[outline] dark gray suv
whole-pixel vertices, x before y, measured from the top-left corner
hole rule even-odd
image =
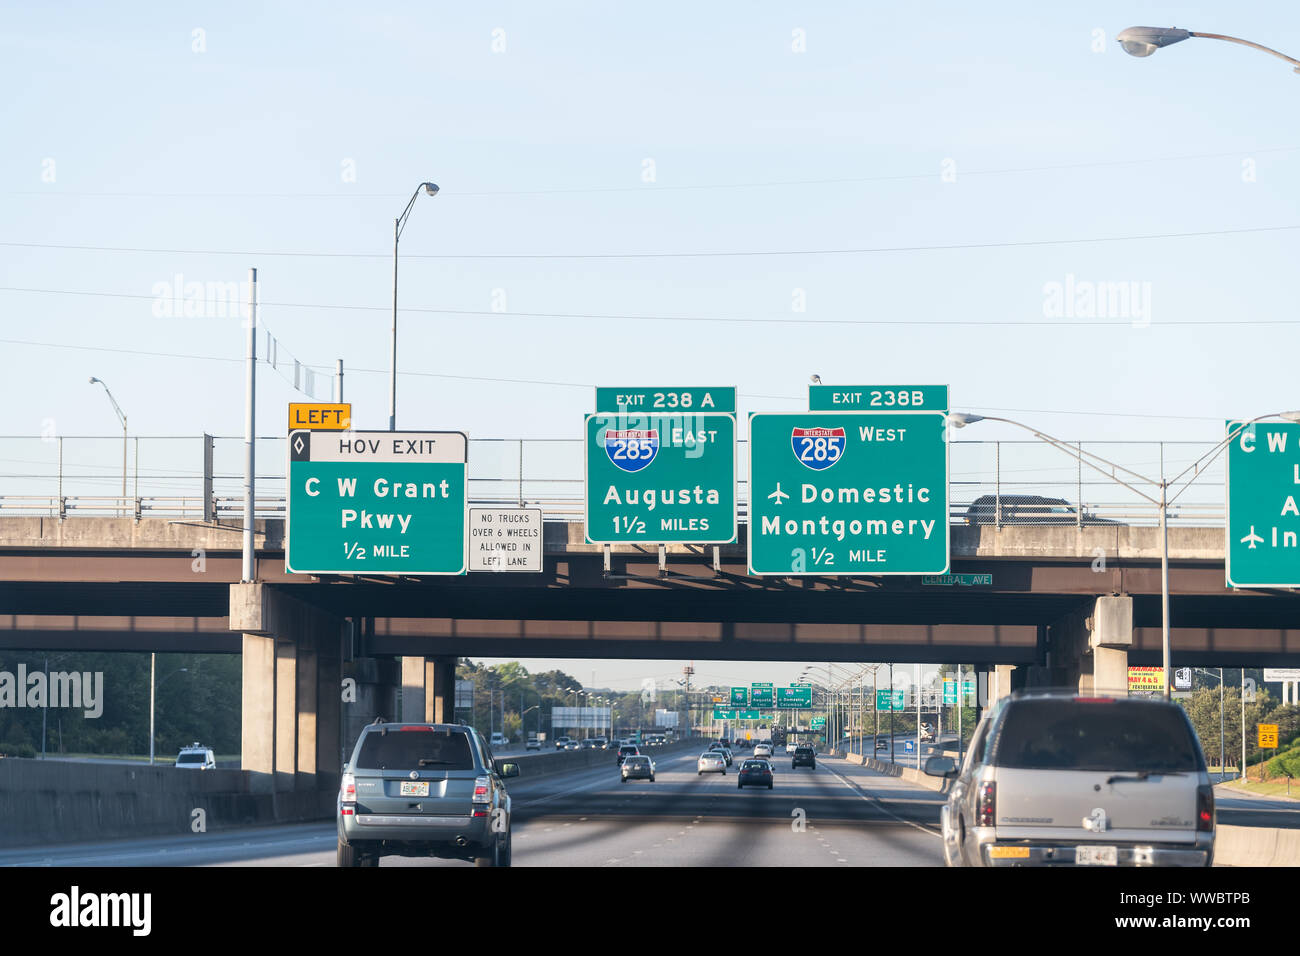
[[[502,779],[519,775],[517,763],[503,763],[497,768],[488,745],[473,727],[458,724],[384,723],[376,722],[365,727],[343,772],[338,804],[338,866],[376,866],[381,855],[436,857],[475,861],[480,866],[509,866],[511,861],[511,802]]]

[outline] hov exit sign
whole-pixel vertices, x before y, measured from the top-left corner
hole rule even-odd
[[[804,413],[754,413],[750,420],[749,570],[754,575],[837,575],[944,574],[949,568],[948,502],[948,450],[944,412],[850,412],[812,411]]]
[[[466,511],[467,436],[459,432],[329,432],[297,430],[289,435],[285,562],[289,573],[442,575],[466,572]]]
[[[1243,427],[1241,422],[1227,422],[1229,435],[1239,430],[1228,446],[1226,480],[1226,507],[1225,578],[1229,587],[1300,587],[1300,424],[1259,422]]]

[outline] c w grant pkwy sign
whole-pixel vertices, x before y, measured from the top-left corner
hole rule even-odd
[[[386,574],[427,575],[464,573],[466,561],[467,469],[467,437],[461,432],[315,431],[290,432],[286,526],[286,570],[292,573],[325,574]]]
[[[949,568],[948,502],[948,450],[945,415],[940,412],[898,412],[894,413],[813,411],[802,413],[754,413],[750,419],[749,571],[756,575],[841,575],[944,574]]]

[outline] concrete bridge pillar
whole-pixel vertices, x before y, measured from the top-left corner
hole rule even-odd
[[[1081,693],[1108,696],[1128,696],[1128,654],[1133,642],[1133,603],[1130,595],[1099,596],[1066,616],[1048,628],[1048,661],[1045,667],[1035,669],[1037,684],[1073,687]]]
[[[401,662],[402,674],[402,719],[410,721],[449,723],[455,722],[455,680],[456,658],[452,656],[430,657],[403,657]]]
[[[230,629],[242,632],[242,769],[253,771],[253,787],[264,792],[334,788],[338,771],[339,672],[342,620],[284,591],[257,582],[230,585]]]

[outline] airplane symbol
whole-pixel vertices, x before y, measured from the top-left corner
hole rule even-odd
[[[1240,543],[1249,542],[1248,549],[1253,550],[1257,547],[1257,543],[1262,543],[1265,539],[1255,534],[1254,526],[1252,525],[1250,529],[1250,533],[1246,536],[1240,539]]]
[[[770,499],[774,499],[778,506],[782,504],[783,500],[790,497],[790,495],[781,491],[780,483],[778,483],[775,491],[767,496]]]

